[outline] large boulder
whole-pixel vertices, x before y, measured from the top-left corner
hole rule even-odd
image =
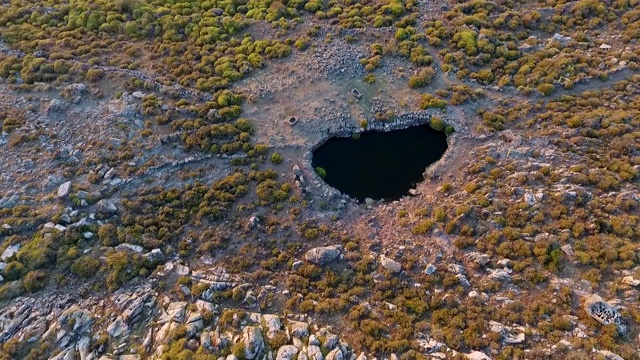
[[[261,329],[258,327],[252,326],[248,326],[243,329],[243,333],[242,340],[244,344],[245,348],[245,359],[250,360],[257,358],[259,354],[263,351],[264,347],[264,340]]]
[[[305,255],[305,260],[313,263],[319,265],[324,265],[329,263],[335,260],[340,254],[341,246],[328,246],[326,247],[320,247],[314,248],[308,251]]]
[[[312,360],[324,360],[324,357],[322,353],[321,348],[317,345],[313,344],[312,346],[311,341],[311,339],[309,345],[307,348],[307,354],[309,359]]]
[[[15,244],[8,246],[4,251],[0,257],[3,261],[5,261],[10,258],[17,254],[21,246],[20,244]]]
[[[343,354],[339,347],[336,347],[336,348],[329,352],[326,357],[325,359],[328,360],[343,360],[344,358]]]
[[[118,209],[114,203],[108,200],[104,199],[102,199],[96,204],[97,210],[99,213],[107,215],[111,215],[117,213]]]
[[[292,345],[284,345],[278,349],[276,357],[276,360],[290,360],[294,358],[298,352],[298,348]]]
[[[291,330],[290,332],[293,337],[299,338],[301,339],[307,337],[309,334],[309,328],[307,323],[303,322],[293,321],[289,321],[289,325]]]
[[[606,302],[598,295],[592,294],[585,299],[584,307],[585,311],[593,318],[604,325],[615,324],[619,332],[624,333],[626,332],[626,326],[622,322],[622,317],[616,308]]]
[[[57,196],[59,199],[63,199],[67,197],[69,195],[71,188],[71,183],[72,182],[68,181],[60,185],[58,191]]]
[[[266,314],[262,316],[267,332],[266,334],[268,338],[273,338],[276,334],[282,327],[282,323],[279,317],[279,316],[271,314]]]

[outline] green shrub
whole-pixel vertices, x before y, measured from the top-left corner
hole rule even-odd
[[[306,36],[304,36],[300,38],[294,43],[294,45],[298,50],[303,51],[307,49],[311,44],[310,38]]]
[[[104,77],[104,71],[100,69],[89,69],[86,74],[86,79],[91,82],[96,82],[100,80]]]
[[[13,299],[23,294],[24,290],[23,286],[22,281],[13,281],[8,283],[0,285],[0,300],[8,300]]]
[[[555,88],[553,84],[543,83],[537,86],[537,90],[541,93],[546,96],[550,95],[554,90]]]
[[[280,153],[276,152],[275,152],[271,155],[270,160],[273,164],[277,165],[282,163],[284,159],[282,155]]]
[[[322,179],[325,179],[327,174],[325,169],[324,169],[321,167],[317,167],[316,166],[315,171]]]
[[[425,219],[415,226],[412,231],[414,235],[425,235],[432,229],[433,225],[433,221],[429,219]]]
[[[409,86],[412,88],[416,88],[423,87],[430,84],[435,74],[435,69],[434,71],[431,67],[427,67],[422,69],[419,73],[409,78]]]
[[[100,268],[100,262],[96,259],[90,256],[83,256],[74,261],[71,267],[71,271],[76,275],[81,277],[88,278],[93,276],[97,273]]]
[[[233,345],[231,349],[231,353],[239,360],[245,360],[245,346],[244,342],[240,341]]]
[[[424,110],[428,109],[429,108],[437,108],[443,110],[447,107],[447,103],[445,100],[437,98],[434,96],[430,94],[423,94],[419,103],[419,107]]]
[[[496,131],[499,131],[504,129],[505,125],[505,117],[499,114],[494,113],[489,111],[487,111],[482,115],[483,119],[483,124]]]
[[[445,124],[443,120],[441,118],[437,117],[432,117],[430,120],[430,124],[429,122],[430,127],[437,131],[444,131],[445,129]]]
[[[25,289],[29,292],[34,292],[41,289],[46,286],[47,274],[42,271],[35,270],[28,272],[23,281],[23,285]]]
[[[4,270],[4,277],[9,281],[11,281],[16,280],[20,278],[24,275],[25,269],[24,265],[22,263],[15,261],[8,263]]]
[[[98,231],[98,236],[103,246],[114,246],[119,244],[120,242],[117,236],[117,231],[116,226],[110,223],[101,226]]]

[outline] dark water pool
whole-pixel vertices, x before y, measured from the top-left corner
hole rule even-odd
[[[392,200],[397,199],[407,194],[410,189],[423,180],[422,174],[428,166],[441,158],[447,148],[446,135],[427,126],[417,126],[406,129],[387,132],[374,132],[362,134],[359,139],[347,138],[334,138],[329,140],[314,152],[312,163],[314,167],[322,167],[326,172],[325,182],[342,192],[360,201],[366,198]]]

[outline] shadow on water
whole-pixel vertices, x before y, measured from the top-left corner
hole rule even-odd
[[[312,166],[323,168],[326,172],[325,182],[342,192],[362,202],[365,198],[395,200],[407,194],[410,189],[423,180],[422,174],[428,166],[441,158],[447,148],[446,134],[436,131],[427,125],[413,127],[406,129],[387,132],[372,132],[362,134],[360,138],[356,140],[352,138],[332,138],[314,152]]]

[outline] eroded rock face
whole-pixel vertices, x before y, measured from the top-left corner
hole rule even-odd
[[[623,324],[621,315],[616,308],[603,300],[600,296],[593,294],[586,299],[584,306],[585,311],[593,318],[604,325],[615,324],[619,332],[624,333],[626,332],[626,326]]]
[[[314,248],[308,251],[305,255],[305,260],[313,263],[319,265],[324,265],[329,263],[335,260],[340,254],[341,246],[328,246],[326,247],[320,247]]]

